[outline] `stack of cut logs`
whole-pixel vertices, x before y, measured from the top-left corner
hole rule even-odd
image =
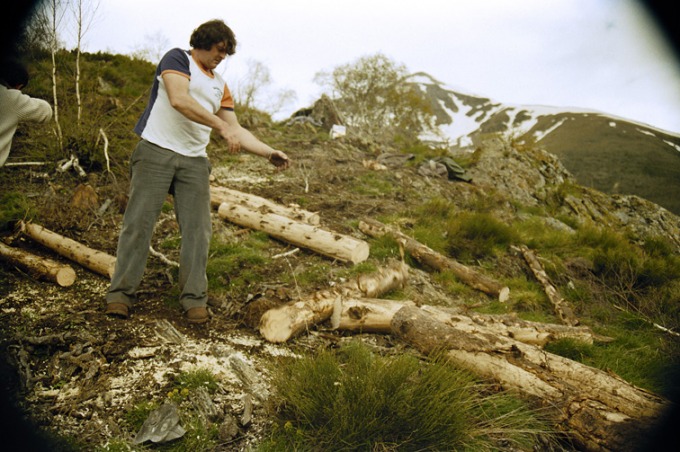
[[[115,264],[115,257],[94,249],[51,231],[37,224],[20,222],[19,227],[21,232],[34,241],[73,261],[94,272],[104,276],[111,277]],[[12,264],[27,271],[39,278],[54,282],[63,287],[68,287],[76,281],[76,273],[70,265],[60,263],[52,259],[38,256],[16,247],[11,247],[0,242],[0,256]]]

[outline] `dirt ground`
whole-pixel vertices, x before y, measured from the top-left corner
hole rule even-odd
[[[154,256],[150,256],[137,303],[127,321],[103,316],[108,278],[72,263],[78,278],[71,287],[59,287],[0,260],[0,332],[4,360],[2,374],[4,396],[13,400],[34,424],[78,444],[81,450],[94,450],[108,444],[132,444],[138,432],[130,426],[129,415],[140,405],[174,400],[184,412],[198,413],[204,424],[219,427],[218,450],[250,450],[262,441],[272,423],[272,371],[280,358],[334,346],[357,337],[320,325],[282,345],[264,341],[257,328],[259,317],[266,309],[345,282],[341,276],[351,265],[302,249],[282,259],[271,259],[265,275],[244,290],[210,295],[211,320],[205,325],[190,325],[184,318],[177,302],[176,269]],[[461,212],[481,207],[508,223],[518,216],[514,203],[541,208],[564,181],[573,180],[555,158],[539,151],[518,151],[498,141],[489,143],[466,170],[473,183],[423,174],[422,167],[401,155],[376,167],[375,159],[400,153],[361,141],[319,139],[318,135],[301,133],[287,138],[285,150],[295,163],[287,172],[276,172],[265,160],[248,155],[229,157],[216,152],[213,158],[213,184],[257,195],[283,205],[296,204],[320,216],[322,228],[367,240],[357,229],[359,219],[388,219],[406,229],[413,224],[409,212],[435,197],[445,199]],[[100,251],[114,255],[128,187],[125,176],[95,172],[82,179],[73,172],[59,173],[52,167],[4,167],[0,173],[0,195],[19,191],[28,200],[37,224]],[[578,216],[593,222],[593,212],[607,212],[644,236],[665,234],[680,244],[680,228],[675,217],[642,200],[588,192],[588,210],[569,205]],[[461,301],[444,293],[426,271],[412,268],[403,295],[417,304],[480,304],[489,298],[470,290]],[[173,396],[177,376],[205,368],[218,380],[218,389],[207,401],[199,392]],[[169,260],[178,262],[178,250],[161,246],[167,239],[176,240],[180,233],[171,208],[162,211],[151,246]],[[213,213],[213,237],[229,243],[245,240],[252,231],[222,219]],[[6,243],[68,264],[65,259],[9,229],[1,235]],[[489,270],[498,279],[527,274],[521,256],[506,255]],[[362,341],[384,352],[404,353],[409,349],[387,335],[361,335]],[[300,285],[282,277],[309,268],[323,271],[323,281]],[[4,427],[23,443],[36,436],[24,430],[15,411],[8,414],[14,421]],[[294,250],[295,246],[272,238],[267,252],[271,258]],[[567,227],[552,217],[551,228]]]
[[[176,290],[170,267],[151,255],[137,304],[128,320],[110,318],[102,315],[108,279],[72,263],[78,278],[70,288],[41,280],[4,262],[0,263],[0,328],[8,366],[5,390],[36,425],[92,448],[117,440],[132,441],[136,432],[129,431],[123,416],[142,401],[164,401],[176,375],[192,369],[207,368],[219,379],[220,387],[211,400],[218,414],[212,421],[220,424],[220,450],[244,450],[259,442],[270,421],[267,408],[270,393],[269,372],[276,358],[350,339],[322,328],[296,339],[293,344],[268,344],[255,329],[256,301],[267,306],[286,301],[299,294],[279,283],[278,275],[300,265],[313,265],[320,257],[305,249],[273,264],[266,284],[251,288],[249,299],[210,299],[211,320],[205,325],[190,325],[178,307],[162,301],[172,297]],[[368,146],[362,149],[340,142],[305,142],[287,151],[295,163],[287,172],[277,173],[265,161],[246,155],[226,165],[214,162],[213,183],[252,193],[282,204],[305,202],[304,209],[320,213],[322,227],[362,237],[351,225],[356,220],[402,210],[413,193],[425,200],[426,191],[440,191],[449,181],[433,182],[419,177],[413,167],[401,166],[380,173],[398,188],[386,194],[356,190],[361,177],[374,177],[362,162],[375,157],[375,151]],[[5,167],[0,174],[0,192],[20,191],[31,201],[42,226],[98,250],[114,255],[125,204],[126,180],[101,173],[89,175],[87,181],[70,172],[60,173],[46,167]],[[17,234],[5,233],[4,241],[30,251],[68,264],[67,260]],[[167,236],[177,235],[177,225],[172,211],[161,214],[154,237],[154,248]],[[86,182],[95,190],[97,200],[82,209],[75,206],[79,185]],[[225,222],[214,213],[214,233],[237,237],[244,229]],[[437,290],[423,273],[417,277],[415,296],[437,297]],[[272,240],[271,255],[291,250],[293,246]],[[394,348],[389,338],[366,336],[366,342]],[[168,259],[177,261],[176,251],[163,251]],[[330,267],[345,267],[349,264],[327,260]],[[108,210],[97,212],[105,200],[112,200]],[[241,419],[252,403],[253,413],[249,420]],[[328,285],[336,283],[330,274]]]

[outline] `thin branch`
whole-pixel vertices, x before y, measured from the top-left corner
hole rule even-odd
[[[300,249],[299,248],[295,248],[291,250],[283,253],[272,256],[272,259],[277,259],[283,257],[287,257],[300,251]]]
[[[304,193],[308,193],[309,191],[309,173],[304,163],[303,163],[298,167],[300,168],[300,172],[302,175],[304,183]]]
[[[104,142],[104,148],[103,150],[106,161],[106,166],[108,174],[109,173],[111,173],[110,165],[110,161],[108,153],[108,148],[109,142],[107,137],[102,127],[99,130],[99,135],[103,138]]]
[[[179,263],[178,263],[167,258],[166,256],[159,252],[155,250],[150,245],[149,250],[150,254],[151,254],[156,257],[164,263],[171,266],[178,267],[179,267]]]

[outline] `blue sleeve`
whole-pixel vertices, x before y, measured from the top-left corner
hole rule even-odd
[[[187,51],[178,48],[174,48],[166,53],[161,60],[157,69],[157,75],[159,75],[166,71],[176,71],[190,76],[189,57]]]
[[[141,136],[149,117],[151,111],[158,95],[159,85],[159,77],[163,72],[168,71],[178,72],[186,75],[190,78],[190,71],[188,53],[182,49],[174,48],[166,53],[162,58],[156,69],[154,80],[152,87],[148,104],[135,126],[134,132]]]

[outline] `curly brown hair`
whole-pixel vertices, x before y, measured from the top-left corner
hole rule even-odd
[[[222,43],[226,43],[228,55],[233,55],[236,50],[237,41],[234,33],[221,19],[215,19],[202,24],[194,30],[190,38],[190,46],[196,49],[210,50],[214,44]]]

